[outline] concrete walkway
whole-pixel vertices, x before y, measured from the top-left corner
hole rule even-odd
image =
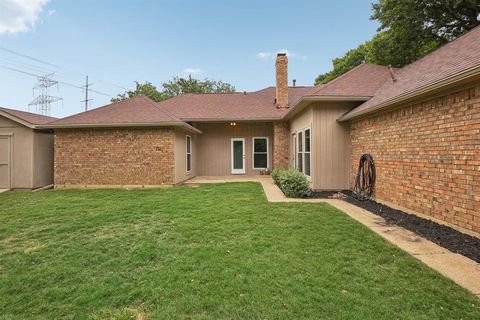
[[[270,176],[235,176],[213,177],[203,177],[199,176],[188,181],[184,184],[196,185],[206,183],[247,182],[257,182],[261,183],[267,199],[270,202],[295,202],[328,203],[364,225],[382,237],[421,261],[427,265],[476,295],[480,298],[480,264],[459,254],[453,253],[446,249],[401,227],[387,224],[383,218],[347,202],[342,200],[332,199],[297,199],[287,198],[283,193],[275,184]]]
[[[0,193],[2,193],[10,190],[8,189],[0,189]]]

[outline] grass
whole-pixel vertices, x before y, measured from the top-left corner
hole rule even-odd
[[[198,188],[181,187],[167,190],[53,190],[36,193],[24,192],[9,192],[0,195],[0,319],[163,319],[167,318],[214,319],[301,319],[480,319],[480,300],[328,205],[301,203],[267,203],[259,185],[251,182],[219,185],[205,185]]]

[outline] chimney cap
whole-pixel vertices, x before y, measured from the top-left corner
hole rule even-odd
[[[286,54],[288,53],[279,52],[278,54],[277,52],[277,57],[284,56],[288,55]]]

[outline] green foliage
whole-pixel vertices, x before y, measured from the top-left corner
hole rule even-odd
[[[135,90],[130,90],[111,99],[112,102],[122,101],[138,95],[144,95],[157,102],[162,101],[177,96],[188,93],[228,93],[235,92],[235,88],[233,85],[220,81],[206,79],[203,81],[189,77],[190,78],[174,77],[172,80],[162,83],[162,90],[160,91],[148,81],[143,84],[136,82],[136,86]]]
[[[277,184],[287,197],[296,198],[302,198],[308,196],[310,192],[310,187],[305,175],[296,169],[292,167],[286,170],[278,169],[274,169],[272,173],[272,177],[276,184]]]
[[[155,190],[52,190],[37,192],[7,192],[0,195],[0,319],[102,319],[286,319],[478,319],[480,303],[476,297],[331,206],[321,203],[270,203],[266,201],[261,185],[254,183],[231,183]]]
[[[354,49],[348,51],[343,57],[333,59],[333,70],[329,72],[319,75],[315,80],[315,84],[326,83],[343,74],[347,72],[360,64],[365,61],[368,50],[369,42],[361,45]]]
[[[402,67],[417,60],[438,48],[438,47],[480,24],[479,16],[480,12],[480,0],[381,0],[371,5],[373,12],[371,18],[381,23],[378,33],[369,41],[349,51],[342,57],[333,60],[333,70],[318,76],[315,80],[315,84],[325,83],[349,71],[364,61],[370,63],[382,65],[391,65],[395,67]]]

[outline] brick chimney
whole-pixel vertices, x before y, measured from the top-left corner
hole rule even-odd
[[[276,66],[276,104],[278,108],[288,108],[288,73],[287,69],[288,63],[288,59],[286,53],[278,53],[276,59],[275,68]]]

